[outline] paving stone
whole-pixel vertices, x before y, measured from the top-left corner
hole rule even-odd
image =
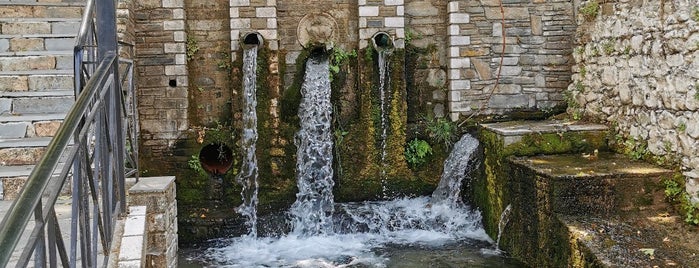
[[[15,138],[24,138],[27,133],[27,130],[28,124],[23,122],[15,122],[11,123],[8,123],[0,124],[0,139]]]
[[[23,114],[26,113],[64,113],[68,111],[72,105],[74,101],[74,97],[51,97],[49,98],[18,98],[13,101],[13,113]]]

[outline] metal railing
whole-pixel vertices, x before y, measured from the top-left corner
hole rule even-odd
[[[41,159],[31,173],[21,193],[12,205],[0,224],[0,267],[7,267],[14,255],[17,267],[27,267],[32,260],[34,267],[94,267],[107,264],[116,221],[125,211],[125,177],[138,175],[137,154],[138,135],[133,78],[133,62],[129,60],[119,60],[117,53],[115,9],[113,0],[99,0],[99,6],[95,7],[95,0],[88,0],[74,51],[75,88],[76,100]],[[71,188],[71,220],[69,230],[61,230],[55,208],[59,196],[65,188]],[[29,232],[24,231],[31,221],[34,225]]]

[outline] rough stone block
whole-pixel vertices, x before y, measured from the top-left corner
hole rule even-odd
[[[168,21],[163,21],[163,30],[167,30],[165,31],[172,30],[184,30],[185,28],[184,20],[166,20]]]
[[[276,8],[274,7],[259,7],[255,9],[256,17],[258,17],[271,18],[276,17]]]
[[[144,236],[126,236],[122,238],[121,245],[119,255],[119,260],[137,260],[142,259],[145,254],[143,245],[144,243]]]
[[[51,33],[51,27],[50,23],[46,22],[9,22],[3,24],[1,29],[2,33],[7,35],[12,34],[24,34],[28,33],[39,34],[47,34]]]
[[[6,52],[8,51],[10,47],[9,40],[5,38],[1,38],[3,39],[0,39],[0,52]]]
[[[450,3],[449,1],[449,6],[448,11],[449,13],[458,12],[459,10],[459,2],[457,1],[451,1]]]
[[[385,0],[385,2],[384,2],[386,6],[391,6],[402,5],[404,4],[404,0]]]
[[[529,103],[529,97],[525,95],[502,95],[496,94],[491,97],[487,107],[494,108],[506,109],[519,108],[524,108],[528,107]]]
[[[251,26],[251,20],[248,18],[239,18],[237,19],[231,19],[230,21],[230,25],[231,29],[249,29]]]
[[[5,50],[16,52],[23,51],[41,51],[45,50],[44,45],[44,39],[40,38],[14,38],[9,40],[9,48]],[[2,41],[7,41],[7,39],[2,39]]]
[[[20,192],[24,186],[24,185],[28,177],[15,177],[13,178],[4,178],[0,180],[0,183],[2,183],[3,196],[3,200],[14,200],[18,197]]]
[[[466,68],[470,68],[470,59],[468,58],[450,58],[449,61],[449,68],[454,69]]]
[[[450,81],[450,90],[454,91],[459,90],[463,90],[470,89],[471,87],[471,81],[469,80],[454,80]]]
[[[184,6],[184,0],[163,0],[162,3],[162,7],[169,8],[185,7]]]
[[[250,6],[250,0],[231,0],[230,2],[230,6],[237,7],[246,6]]]
[[[25,91],[29,89],[28,77],[24,76],[0,76],[0,90],[13,91]]]
[[[471,43],[470,36],[452,36],[448,39],[450,40],[450,45],[453,46],[463,46],[470,45]]]
[[[530,20],[530,16],[529,11],[527,7],[505,7],[504,10],[505,11],[504,15],[507,20]],[[501,9],[498,7],[484,7],[486,19],[495,20],[502,19],[503,14],[501,13]]]

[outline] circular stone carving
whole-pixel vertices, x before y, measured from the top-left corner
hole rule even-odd
[[[332,16],[326,13],[314,13],[308,14],[301,19],[297,28],[297,38],[300,44],[305,48],[322,45],[327,49],[333,48],[339,30],[336,22]]]

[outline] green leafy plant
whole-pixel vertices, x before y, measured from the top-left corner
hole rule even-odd
[[[232,69],[231,57],[230,53],[226,52],[220,52],[223,57],[217,61],[217,67],[221,69],[230,70]]]
[[[348,59],[357,57],[357,53],[355,49],[349,52],[344,51],[341,47],[334,48],[331,56],[331,60],[329,68],[330,70],[330,79],[332,82],[334,76],[340,72],[340,66],[345,63]]]
[[[692,10],[691,16],[693,20],[699,22],[699,6],[695,6]]]
[[[583,14],[584,18],[589,21],[590,21],[597,17],[600,7],[598,2],[596,1],[589,1],[581,6],[580,11],[581,14]]]
[[[583,64],[580,68],[580,75],[583,79],[585,77],[587,73],[586,66],[584,65]]]
[[[689,224],[699,225],[699,217],[696,213],[699,211],[699,207],[695,204],[692,203],[690,195],[686,192],[682,184],[677,182],[678,179],[684,179],[680,177],[681,178],[669,179],[663,181],[665,188],[664,192],[667,199],[672,202],[678,204],[681,211],[685,213],[685,222]]]
[[[195,54],[199,49],[198,43],[196,39],[192,37],[188,37],[187,39],[186,48],[186,53],[187,61],[191,61],[193,58]]]
[[[188,166],[197,173],[200,174],[207,174],[206,172],[201,165],[198,155],[192,155],[190,159],[189,161],[188,159]]]
[[[406,160],[410,166],[414,169],[427,162],[429,156],[432,155],[432,149],[430,145],[426,141],[416,138],[407,143],[405,151],[405,156]]]
[[[687,127],[686,123],[680,123],[678,126],[678,130],[681,132],[685,132],[687,128]]]
[[[426,125],[425,125],[428,132],[429,137],[436,143],[442,143],[449,148],[454,143],[454,139],[457,135],[458,125],[445,118],[436,118],[432,117],[425,120]]]

